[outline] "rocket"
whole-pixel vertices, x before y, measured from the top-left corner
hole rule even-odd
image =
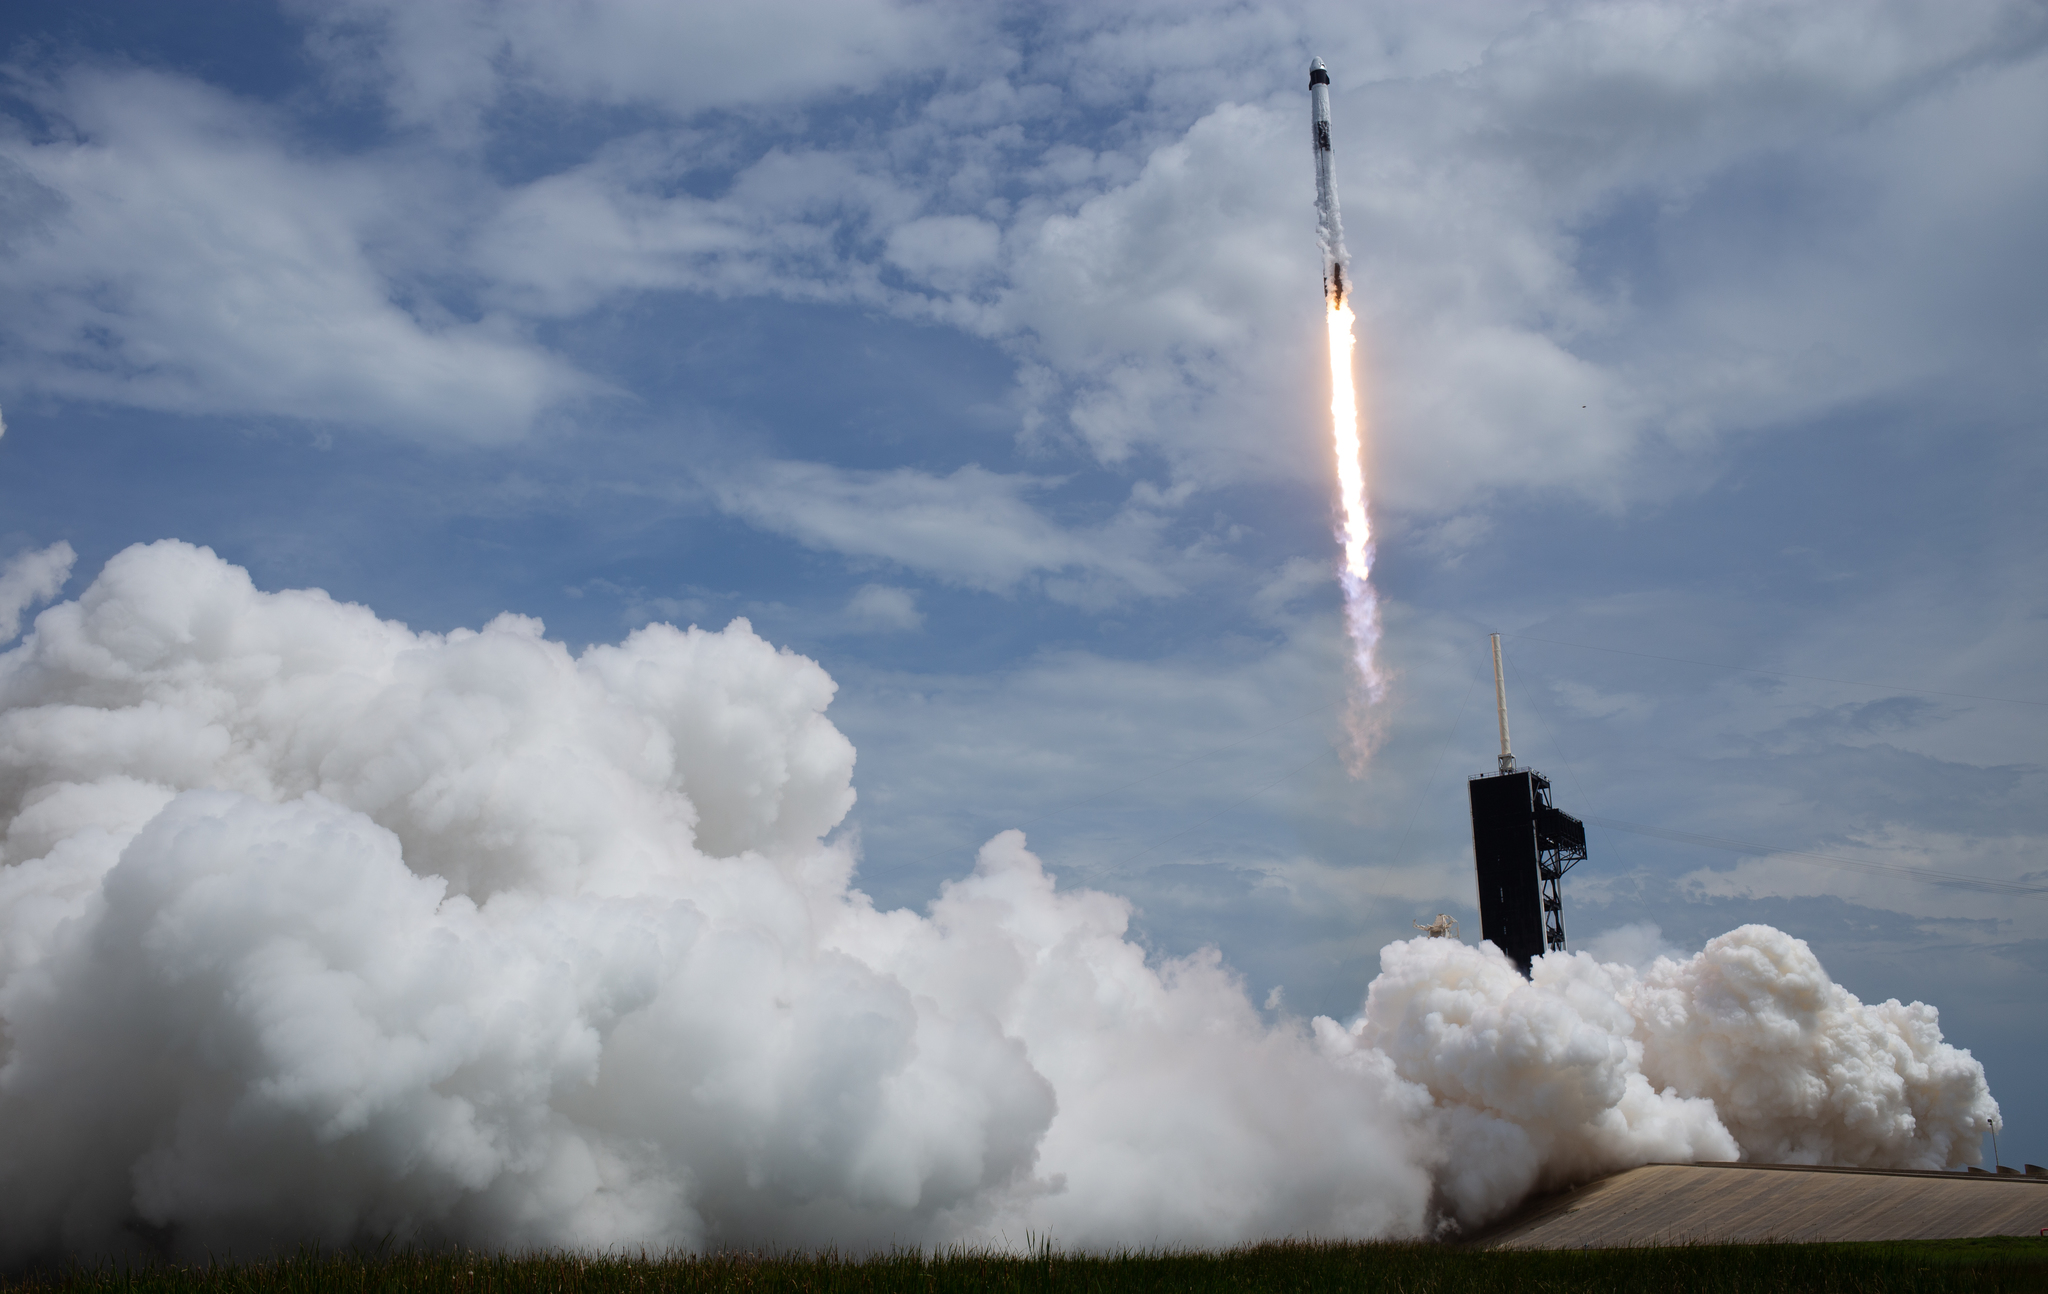
[[[1309,75],[1319,244],[1322,256],[1324,292],[1330,307],[1342,307],[1347,293],[1343,272],[1348,256],[1344,248],[1338,202],[1334,180],[1330,132],[1329,77],[1325,64],[1319,57],[1312,62]]]

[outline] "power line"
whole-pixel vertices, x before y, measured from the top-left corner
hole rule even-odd
[[[1694,660],[1632,650],[1554,640],[1523,634],[1502,634],[1506,637],[1570,648],[1602,652],[1782,678],[1821,682],[1891,691],[1912,695],[1936,696],[2001,703],[2048,707],[2048,701],[1982,695],[1809,675]]]
[[[1813,859],[1833,864],[1879,872],[1906,875],[1935,882],[1964,885],[2001,892],[2025,894],[2048,893],[2048,885],[2038,885],[1973,876],[1899,864],[1891,864],[1747,842],[1696,833],[1684,832],[1580,814],[1582,821],[1615,830],[1759,855],[1788,855]]]

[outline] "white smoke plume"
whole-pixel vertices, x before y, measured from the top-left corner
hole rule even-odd
[[[653,626],[575,657],[516,615],[451,635],[417,634],[313,590],[267,594],[209,551],[167,541],[118,554],[78,600],[45,610],[0,672],[0,1264],[61,1255],[254,1255],[313,1241],[605,1248],[1007,1243],[1224,1245],[1271,1235],[1422,1236],[1495,1218],[1534,1188],[1652,1159],[1755,1158],[1944,1168],[1969,1160],[1994,1109],[1978,1064],[1943,1042],[1931,1007],[1861,1006],[1789,935],[1750,926],[1640,973],[1579,955],[1540,958],[1530,983],[1493,949],[1434,939],[1389,945],[1359,1020],[1266,1023],[1213,951],[1158,964],[1126,937],[1129,905],[1104,893],[1058,889],[1017,833],[998,835],[925,912],[877,911],[853,885],[854,847],[834,830],[853,804],[853,748],[823,715],[835,686],[815,663],[765,643],[741,620],[718,633]]]

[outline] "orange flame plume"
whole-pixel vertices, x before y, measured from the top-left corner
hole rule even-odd
[[[1354,368],[1353,311],[1333,295],[1327,314],[1332,390],[1332,413],[1335,451],[1342,512],[1341,543],[1344,557],[1341,578],[1345,600],[1347,624],[1353,643],[1353,657],[1368,701],[1378,703],[1385,689],[1374,655],[1380,631],[1376,594],[1369,582],[1374,555],[1364,473],[1360,419]]]

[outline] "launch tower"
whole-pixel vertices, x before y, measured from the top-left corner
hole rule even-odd
[[[1482,935],[1513,959],[1526,977],[1537,954],[1566,949],[1561,892],[1562,874],[1587,857],[1583,822],[1552,806],[1549,780],[1534,770],[1518,769],[1510,747],[1499,639],[1495,633],[1492,644],[1501,749],[1498,774],[1471,778],[1469,788]]]

